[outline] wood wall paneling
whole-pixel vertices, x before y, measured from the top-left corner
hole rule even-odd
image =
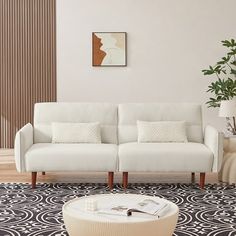
[[[0,115],[0,148],[11,148],[14,144],[14,137],[17,130],[27,123],[33,121],[33,107],[36,102],[52,101],[56,101],[56,12],[55,0],[0,0]]]

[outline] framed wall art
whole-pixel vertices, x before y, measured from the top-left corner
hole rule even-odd
[[[93,32],[92,35],[92,65],[95,66],[127,66],[127,57],[126,53],[127,45],[127,33],[125,32]]]

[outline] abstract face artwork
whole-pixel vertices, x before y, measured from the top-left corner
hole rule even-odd
[[[92,35],[92,62],[93,66],[126,66],[126,33],[124,32],[93,32]]]

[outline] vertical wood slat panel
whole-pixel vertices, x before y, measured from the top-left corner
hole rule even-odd
[[[0,115],[0,148],[12,148],[14,145],[14,137],[17,130],[27,123],[33,121],[33,107],[36,102],[56,101],[56,5],[56,0],[0,0]]]

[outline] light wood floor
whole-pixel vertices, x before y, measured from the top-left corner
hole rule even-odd
[[[49,172],[44,176],[39,172],[37,180],[39,182],[47,182],[58,183],[62,182],[67,183],[102,183],[107,182],[107,173],[90,173],[86,172],[81,173],[71,172]],[[14,158],[14,154],[12,149],[0,149],[0,182],[10,182],[8,183],[17,182],[31,182],[31,173],[18,173],[15,168]],[[187,183],[191,183],[191,174],[189,173],[135,173],[130,173],[129,178],[129,183]],[[206,178],[206,183],[218,183],[217,174],[212,173],[207,173]],[[121,173],[115,173],[115,183],[121,183]],[[199,180],[199,176],[200,175],[196,174],[196,182],[200,181]]]

